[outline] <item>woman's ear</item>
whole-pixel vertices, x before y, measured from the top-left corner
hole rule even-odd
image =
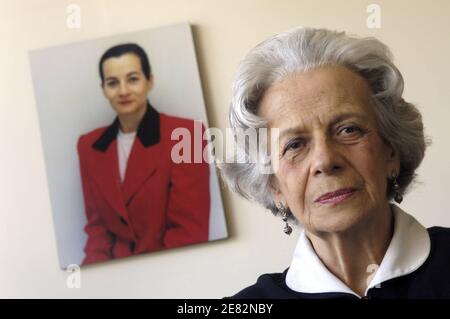
[[[276,176],[274,174],[270,176],[269,183],[269,184],[274,200],[278,203],[285,203],[284,198],[279,186],[279,183]]]
[[[399,153],[394,147],[390,146],[388,148],[388,156],[387,160],[390,168],[388,174],[390,174],[394,169],[398,173],[400,169],[400,158]]]
[[[153,89],[154,83],[154,76],[152,75],[150,75],[150,77],[148,81],[147,82],[147,92],[149,92]]]

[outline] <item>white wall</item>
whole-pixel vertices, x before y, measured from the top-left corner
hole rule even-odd
[[[288,266],[297,236],[284,237],[281,221],[254,204],[246,202],[225,189],[224,200],[232,239],[131,258],[82,268],[82,289],[67,289],[66,283],[67,274],[59,269],[44,159],[27,54],[28,50],[187,21],[192,23],[209,122],[211,126],[226,128],[231,82],[238,62],[250,48],[270,35],[298,25],[324,27],[342,30],[363,36],[372,35],[382,40],[392,49],[406,82],[406,99],[419,105],[423,115],[427,133],[434,140],[418,173],[421,183],[405,199],[401,206],[427,226],[438,225],[450,226],[450,204],[447,200],[449,193],[450,167],[449,129],[450,73],[450,21],[448,17],[450,2],[446,0],[347,1],[317,0],[161,0],[70,1],[50,0],[44,1],[6,0],[0,2],[0,71],[0,137],[2,152],[0,158],[0,257],[0,297],[116,297],[205,298],[229,295],[254,282],[260,273],[284,270]],[[69,2],[81,5],[82,26],[78,31],[65,27],[66,6]],[[366,25],[366,6],[374,2],[381,5],[381,29],[368,29]]]

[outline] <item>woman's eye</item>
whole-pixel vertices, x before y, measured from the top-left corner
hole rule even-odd
[[[129,81],[134,82],[136,82],[140,79],[136,77],[134,77],[129,79],[131,80]]]
[[[339,132],[339,133],[343,132],[348,135],[353,135],[355,132],[360,133],[361,131],[362,130],[357,127],[353,126],[349,126],[342,128]]]
[[[112,87],[116,85],[117,83],[112,81],[111,82],[107,82],[107,86],[110,87]]]
[[[287,144],[283,153],[285,153],[292,150],[293,151],[297,150],[302,147],[303,143],[302,141],[296,140]]]

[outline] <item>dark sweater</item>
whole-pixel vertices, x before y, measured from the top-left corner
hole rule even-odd
[[[431,242],[431,250],[429,256],[422,266],[412,273],[383,282],[380,288],[372,288],[368,290],[367,295],[363,298],[372,299],[388,299],[392,298],[413,299],[446,298],[450,299],[450,228],[436,227],[427,228]],[[358,299],[357,296],[347,293],[337,292],[315,293],[302,293],[291,290],[286,284],[286,276],[288,268],[282,273],[265,274],[260,276],[255,284],[244,289],[230,298],[239,299],[252,299],[254,298],[277,299]]]

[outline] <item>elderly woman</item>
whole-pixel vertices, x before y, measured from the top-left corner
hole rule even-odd
[[[450,229],[439,227],[426,228],[392,201],[399,204],[415,176],[415,172],[422,160],[428,143],[424,135],[421,115],[415,106],[403,99],[403,77],[393,63],[390,50],[375,38],[352,38],[343,33],[320,29],[298,28],[275,36],[256,46],[240,64],[234,84],[229,123],[235,129],[262,128],[279,129],[278,145],[269,155],[272,164],[277,162],[278,166],[269,174],[262,174],[257,163],[226,163],[221,165],[222,174],[230,186],[241,195],[261,204],[275,214],[279,213],[286,224],[284,230],[288,234],[292,231],[289,221],[300,224],[301,231],[290,267],[281,273],[261,275],[255,284],[237,293],[235,298],[450,298]],[[238,158],[252,158],[248,148],[240,146]]]

